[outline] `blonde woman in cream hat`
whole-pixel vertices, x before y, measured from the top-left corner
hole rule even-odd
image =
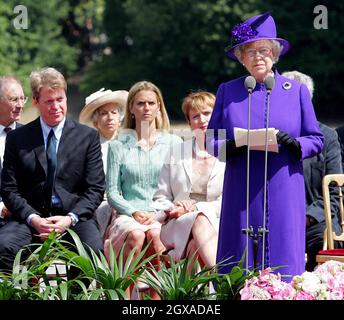
[[[85,105],[79,116],[79,122],[85,124],[98,130],[100,137],[103,165],[106,174],[107,154],[108,146],[109,142],[117,137],[119,128],[124,117],[124,113],[126,102],[128,95],[128,91],[122,90],[113,91],[102,88],[98,91],[91,94],[85,100]],[[102,203],[96,211],[95,215],[98,223],[101,234],[103,236],[108,225],[111,215],[111,209],[107,202],[106,197]]]

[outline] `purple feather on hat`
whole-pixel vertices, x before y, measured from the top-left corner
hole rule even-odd
[[[281,44],[282,48],[280,55],[284,55],[288,50],[290,46],[288,42],[284,39],[277,37],[276,26],[273,18],[271,15],[271,11],[262,14],[257,16],[254,16],[241,23],[238,24],[233,27],[231,32],[232,38],[232,44],[225,49],[227,56],[232,59],[237,60],[234,54],[234,50],[237,46],[252,42],[254,41],[266,39],[271,40],[276,40]]]
[[[234,27],[233,28],[231,33],[235,41],[235,43],[239,43],[253,38],[257,35],[257,31],[252,29],[251,26],[250,26],[244,22],[239,24],[238,24]]]

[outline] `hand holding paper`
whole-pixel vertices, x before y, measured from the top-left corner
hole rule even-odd
[[[254,150],[265,151],[265,141],[266,129],[265,128],[261,129],[250,129],[250,149]],[[247,138],[248,130],[246,129],[235,127],[234,132],[235,143],[237,147],[247,145]],[[268,151],[274,152],[278,152],[278,146],[277,142],[276,135],[278,131],[274,128],[268,128],[267,138],[268,142]]]

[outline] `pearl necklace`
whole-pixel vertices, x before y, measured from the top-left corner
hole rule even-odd
[[[200,159],[209,158],[213,155],[211,155],[205,150],[200,150],[200,149],[195,139],[194,138],[193,145],[193,152],[195,153],[196,157],[196,159]]]

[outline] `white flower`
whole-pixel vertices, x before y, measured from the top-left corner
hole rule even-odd
[[[316,293],[319,289],[321,283],[319,277],[315,274],[311,272],[304,272],[302,275],[302,281],[299,285],[303,291],[305,291],[309,293]]]

